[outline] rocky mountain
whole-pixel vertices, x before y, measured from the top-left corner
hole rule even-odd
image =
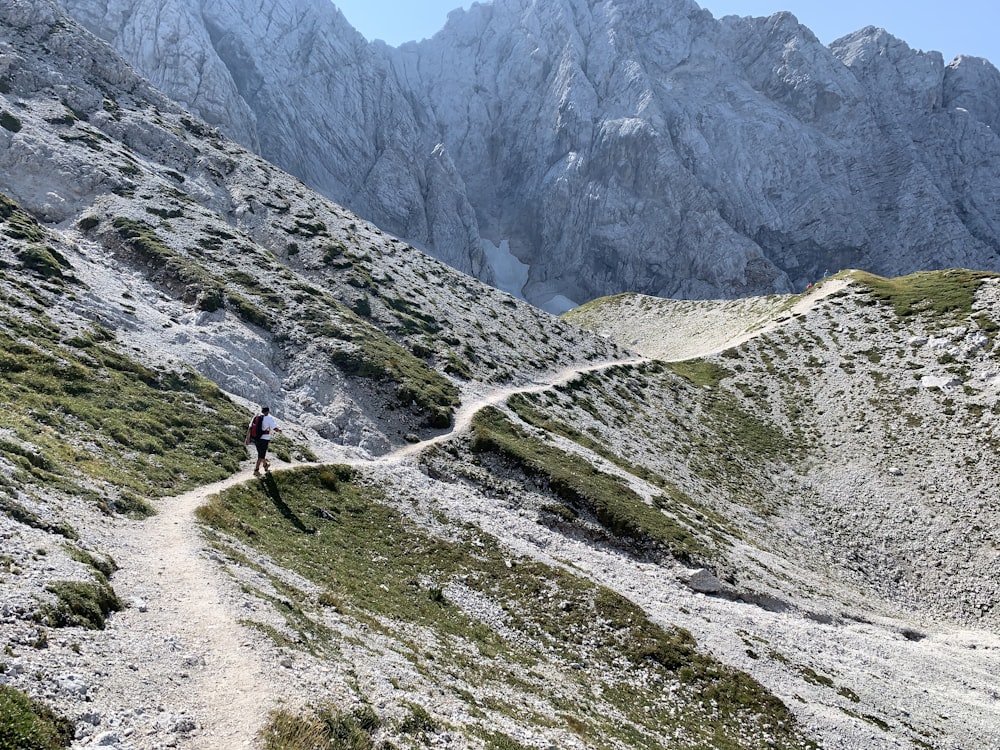
[[[964,750],[1000,744],[997,472],[1000,277],[963,269],[888,279],[857,271],[834,275],[806,294],[719,302],[663,300],[632,294],[597,300],[562,320],[455,270],[357,217],[180,108],[49,0],[10,0],[0,7],[0,398],[0,747],[225,750],[236,747],[329,748],[779,748]],[[272,447],[273,474],[255,480],[244,446],[245,427],[261,402],[268,402],[284,430]]]
[[[627,291],[682,298],[729,297],[800,290],[826,272],[852,266],[891,275],[938,267],[1000,268],[1000,221],[996,199],[1000,143],[996,131],[1000,73],[985,59],[960,57],[946,65],[939,53],[914,50],[882,29],[866,28],[825,47],[788,12],[765,18],[714,18],[690,0],[618,0],[614,2],[497,0],[454,13],[434,38],[393,48],[364,41],[326,0],[270,0],[266,3],[121,0],[67,0],[63,5],[125,55],[153,83],[232,137],[369,220],[454,266],[557,313],[597,296]]]

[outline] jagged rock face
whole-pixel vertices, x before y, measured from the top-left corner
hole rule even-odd
[[[68,0],[63,5],[94,32],[115,45],[154,84],[235,139],[364,217],[375,217],[383,228],[423,246],[433,246],[441,259],[466,272],[490,280],[479,245],[474,215],[467,202],[460,182],[438,152],[418,147],[418,127],[406,97],[381,57],[330,3],[310,0],[277,0],[256,8],[239,0],[222,2],[194,0],[110,0],[99,7],[89,0]],[[437,215],[446,208],[445,222]]]
[[[503,261],[486,264],[482,248],[507,248],[529,271],[511,290],[553,310],[624,289],[675,297],[731,296],[798,289],[828,270],[856,266],[887,275],[950,265],[1000,269],[1000,204],[991,200],[1000,170],[1000,73],[984,59],[959,58],[946,68],[939,53],[919,53],[880,29],[867,28],[825,47],[791,15],[716,20],[690,0],[613,0],[608,2],[500,0],[455,12],[435,38],[394,48],[366,43],[326,1],[270,0],[254,8],[241,1],[172,0],[158,13],[144,12],[145,0],[110,0],[99,10],[88,0],[63,0],[68,9],[115,45],[166,92],[328,195],[467,272],[489,280],[503,275]]]

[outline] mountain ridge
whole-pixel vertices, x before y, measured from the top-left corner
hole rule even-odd
[[[273,5],[296,22],[264,29],[236,2],[212,16],[213,40],[243,45],[272,100],[253,103],[261,153],[329,196],[460,269],[557,313],[598,296],[631,291],[682,298],[731,297],[800,290],[826,272],[859,266],[887,276],[947,266],[997,269],[1000,219],[991,200],[1000,146],[995,135],[997,70],[983,59],[960,57],[947,66],[938,52],[919,53],[881,29],[867,28],[824,46],[788,12],[757,19],[732,16],[717,20],[690,1],[654,4],[631,0],[600,7],[569,0],[542,6],[518,0],[499,0],[454,14],[434,38],[393,48],[364,41],[334,9],[304,0]],[[169,76],[172,39],[172,23],[202,24],[197,0],[174,0],[161,16],[168,25],[160,29],[129,0],[121,0],[101,19],[78,0],[65,3],[155,81]],[[206,88],[246,102],[223,53],[201,47],[215,72]],[[201,102],[183,86],[165,90],[226,131],[228,117],[215,99]],[[230,131],[238,137],[252,127],[241,115]],[[320,92],[309,88],[317,76],[332,81]],[[507,279],[511,264],[527,275]],[[282,39],[277,50],[267,43],[270,33]],[[254,48],[269,50],[264,62]],[[119,17],[131,18],[124,33]]]

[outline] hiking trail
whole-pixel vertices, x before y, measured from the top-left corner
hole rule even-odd
[[[238,473],[222,481],[154,502],[157,515],[121,527],[114,536],[114,556],[120,567],[114,578],[115,589],[128,608],[108,621],[111,657],[128,664],[125,676],[110,682],[102,689],[120,705],[157,705],[161,714],[149,718],[154,726],[180,735],[181,745],[206,750],[231,750],[256,747],[270,711],[294,696],[282,696],[280,684],[266,670],[254,647],[261,636],[241,626],[235,609],[238,595],[223,569],[211,559],[193,512],[214,494],[252,479],[253,460],[246,461]],[[586,373],[647,361],[644,356],[569,367],[529,384],[475,394],[457,410],[451,431],[373,459],[337,459],[351,464],[395,463],[467,431],[475,414],[483,408],[500,403],[515,394],[541,392]],[[748,332],[731,330],[727,335],[709,341],[689,358],[711,354],[771,330],[779,321]],[[802,314],[837,287],[806,297],[792,309],[792,314]],[[291,467],[275,466],[276,472]]]

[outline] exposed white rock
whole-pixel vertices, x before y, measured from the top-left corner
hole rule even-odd
[[[958,387],[962,385],[962,380],[955,376],[947,376],[928,375],[920,377],[921,386],[928,389],[939,389],[943,390]]]
[[[946,67],[939,53],[916,51],[884,30],[868,27],[825,47],[788,12],[765,18],[714,18],[690,0],[618,0],[612,2],[496,0],[452,13],[445,28],[431,39],[394,48],[364,40],[329,2],[314,0],[268,0],[260,7],[243,1],[168,0],[152,9],[150,0],[64,0],[64,5],[123,53],[155,84],[220,128],[346,206],[463,270],[494,283],[481,243],[505,247],[529,272],[520,292],[534,304],[554,310],[620,291],[693,298],[799,291],[828,271],[855,266],[886,275],[944,267],[999,268],[1000,206],[992,200],[1000,167],[1000,71],[981,58],[959,57]]]

